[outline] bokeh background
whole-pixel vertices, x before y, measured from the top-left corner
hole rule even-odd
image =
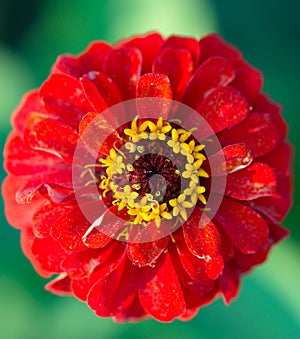
[[[218,32],[241,49],[247,60],[262,71],[265,77],[264,90],[284,106],[284,115],[290,126],[289,137],[296,150],[300,147],[299,126],[300,103],[299,99],[300,59],[300,2],[296,0],[253,0],[249,1],[223,0],[30,0],[0,0],[0,134],[2,147],[10,128],[9,117],[24,92],[41,84],[58,55],[64,53],[80,53],[92,40],[103,39],[113,43],[124,37],[149,31],[158,30],[166,36],[174,33],[199,37],[209,32]],[[7,225],[1,205],[0,248],[0,338],[6,339],[91,338],[217,338],[300,338],[300,228],[299,191],[295,190],[295,206],[284,223],[292,232],[292,236],[272,251],[268,261],[244,279],[239,298],[229,307],[225,307],[221,299],[200,311],[194,319],[188,322],[175,321],[169,325],[150,320],[137,324],[116,324],[110,319],[98,319],[86,305],[73,298],[61,298],[44,291],[45,280],[39,277],[21,252],[19,244],[19,232]],[[299,159],[295,159],[295,174],[299,168]],[[1,168],[1,181],[6,175]],[[296,175],[295,186],[299,186],[299,179]]]

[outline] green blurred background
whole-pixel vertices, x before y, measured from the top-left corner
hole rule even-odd
[[[19,1],[15,0],[0,0],[0,133],[2,146],[10,128],[9,117],[24,92],[40,85],[47,76],[50,68],[58,55],[64,53],[77,53],[84,50],[91,40],[103,39],[113,43],[119,39],[134,34],[158,30],[166,36],[173,33],[198,37],[212,31],[221,33],[227,40],[240,48],[248,61],[261,70],[265,77],[264,90],[284,106],[284,115],[290,126],[289,137],[296,149],[300,146],[299,132],[300,26],[300,2],[296,0],[256,0],[240,2],[233,0],[49,0],[42,1],[36,0]],[[292,236],[273,250],[267,263],[257,269],[250,275],[244,278],[240,296],[229,308],[220,300],[205,308],[190,322],[175,321],[169,325],[150,320],[137,324],[115,324],[111,319],[99,319],[81,302],[72,298],[60,298],[44,291],[45,280],[40,279],[21,252],[19,244],[19,232],[8,226],[3,215],[3,203],[1,202],[2,223],[0,229],[0,338],[6,339],[63,338],[168,338],[172,336],[178,338],[300,338],[300,229],[298,223],[300,212],[297,206],[299,194],[296,190],[294,207],[284,223],[292,232]],[[295,160],[295,174],[299,166],[299,160]],[[1,170],[1,181],[6,174]],[[298,177],[294,182],[298,186]]]

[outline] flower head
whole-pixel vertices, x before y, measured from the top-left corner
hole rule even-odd
[[[290,173],[291,149],[286,140],[287,129],[278,106],[262,93],[262,75],[245,61],[240,52],[213,34],[200,39],[173,36],[164,40],[159,34],[131,38],[112,46],[104,42],[94,42],[79,56],[64,55],[58,58],[48,78],[40,88],[27,94],[13,115],[13,128],[5,147],[5,168],[9,174],[2,187],[8,221],[21,232],[23,250],[39,274],[45,277],[57,275],[45,288],[51,292],[62,295],[71,294],[84,301],[101,317],[111,316],[117,321],[136,320],[151,316],[161,321],[171,321],[176,318],[187,319],[195,315],[198,309],[221,294],[227,304],[237,295],[242,275],[265,260],[271,247],[289,233],[279,225],[291,206],[291,188]]]

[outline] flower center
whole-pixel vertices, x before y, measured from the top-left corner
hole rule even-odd
[[[188,213],[196,204],[206,205],[206,200],[204,194],[206,190],[200,183],[200,177],[208,178],[207,172],[201,167],[206,158],[202,152],[204,145],[198,144],[194,139],[191,132],[178,127],[174,122],[164,121],[161,117],[155,121],[146,120],[140,122],[136,116],[128,128],[124,128],[119,131],[122,141],[122,147],[118,148],[114,145],[110,150],[109,155],[99,158],[99,163],[93,166],[102,168],[102,173],[94,176],[94,181],[99,183],[101,199],[110,197],[111,204],[117,206],[118,211],[124,210],[127,214],[130,223],[146,225],[153,220],[159,226],[161,219],[174,219],[178,217],[187,221]],[[86,182],[88,186],[93,180]],[[91,165],[86,165],[88,171]]]

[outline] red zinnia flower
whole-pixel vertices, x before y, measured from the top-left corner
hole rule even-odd
[[[86,302],[100,316],[112,316],[117,321],[132,320],[150,316],[162,321],[191,318],[202,305],[209,303],[220,293],[228,304],[237,294],[241,275],[265,260],[271,247],[289,233],[278,224],[284,219],[291,205],[291,187],[290,174],[291,148],[286,142],[287,128],[277,105],[261,92],[262,78],[261,73],[244,61],[240,52],[213,34],[199,40],[173,36],[165,40],[157,33],[122,41],[113,47],[103,42],[94,42],[81,56],[62,56],[58,58],[49,77],[40,88],[27,94],[13,115],[13,129],[5,146],[5,168],[9,174],[2,187],[8,221],[21,231],[22,249],[40,275],[47,277],[58,274],[56,278],[46,285],[46,289],[59,295],[72,294]]]

